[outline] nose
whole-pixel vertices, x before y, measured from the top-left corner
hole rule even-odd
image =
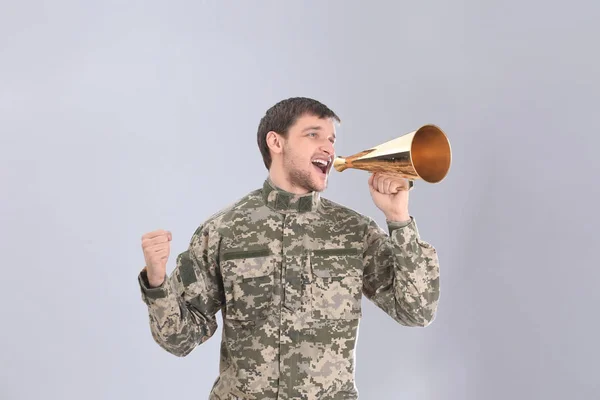
[[[328,154],[328,155],[333,156],[335,152],[334,146],[332,142],[328,140],[326,140],[324,144],[321,145],[321,150]]]

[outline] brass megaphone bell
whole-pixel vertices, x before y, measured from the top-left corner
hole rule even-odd
[[[413,180],[419,179],[429,183],[437,183],[444,179],[448,172],[451,164],[451,149],[449,141],[444,132],[438,126],[427,124],[414,131],[397,138],[347,157],[336,157],[332,165],[339,173],[346,169],[351,168],[373,172],[380,172],[398,175],[408,179],[411,187]]]

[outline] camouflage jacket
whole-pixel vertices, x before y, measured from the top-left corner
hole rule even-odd
[[[277,189],[267,177],[263,186],[208,219],[193,233],[189,247],[177,257],[175,269],[160,287],[149,288],[144,269],[138,276],[143,300],[148,306],[151,333],[155,341],[168,352],[178,356],[186,356],[197,346],[211,338],[217,329],[216,313],[221,310],[223,324],[219,371],[209,396],[209,400],[250,399],[317,399],[321,400],[359,399],[355,381],[355,348],[363,295],[400,324],[407,326],[426,326],[434,320],[439,296],[439,265],[436,251],[433,246],[421,240],[414,219],[403,223],[386,221],[389,234],[382,230],[372,219],[324,198],[317,193],[299,196]]]

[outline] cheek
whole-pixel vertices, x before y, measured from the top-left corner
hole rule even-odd
[[[288,153],[284,158],[284,163],[292,167],[297,168],[306,169],[308,161],[295,152],[288,152]]]
[[[295,165],[304,167],[309,164],[311,163],[311,156],[308,156],[306,152],[297,151],[294,151],[290,152],[289,157],[293,162]]]

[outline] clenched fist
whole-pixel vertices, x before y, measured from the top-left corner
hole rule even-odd
[[[404,221],[410,219],[409,209],[408,211],[409,191],[411,188],[410,182],[406,179],[393,174],[375,173],[369,177],[368,184],[373,200],[376,205],[385,215],[388,220],[395,221]]]
[[[158,230],[147,233],[142,236],[142,247],[146,264],[146,270],[149,283],[151,287],[156,287],[162,284],[166,275],[166,266],[168,258],[170,254],[170,243],[172,239],[171,232],[164,230]]]

